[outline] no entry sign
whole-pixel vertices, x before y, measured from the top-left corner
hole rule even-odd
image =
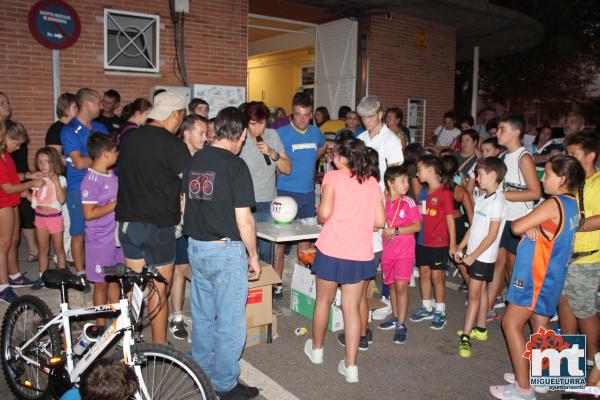
[[[72,46],[77,40],[80,34],[81,26],[79,18],[75,10],[68,4],[61,0],[41,0],[32,7],[29,14],[29,27],[32,34],[37,41],[44,46],[50,49],[62,50]]]

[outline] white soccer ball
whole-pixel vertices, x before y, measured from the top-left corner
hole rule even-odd
[[[277,223],[286,224],[291,222],[295,217],[297,213],[298,209],[297,203],[292,197],[286,196],[279,196],[274,199],[271,203],[271,214],[273,218]]]

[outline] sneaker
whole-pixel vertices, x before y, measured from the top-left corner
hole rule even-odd
[[[440,330],[444,328],[446,321],[446,317],[444,312],[434,312],[434,317],[432,322],[430,328],[436,330]]]
[[[367,329],[367,336],[361,336],[360,339],[359,343],[359,347],[358,347],[360,351],[364,351],[368,350],[368,347],[371,342],[372,344],[372,334],[369,329],[368,331]],[[340,333],[337,338],[339,344],[343,347],[345,347],[345,335],[344,333]],[[371,341],[369,341],[369,333],[371,333]]]
[[[35,291],[40,290],[45,287],[45,285],[42,279],[40,278],[35,281],[33,281],[33,283],[31,287],[31,289]]]
[[[559,320],[559,317],[557,313],[555,313],[553,317],[550,320],[550,322],[555,322]]]
[[[323,349],[313,349],[312,344],[313,343],[312,339],[307,339],[305,343],[304,350],[305,353],[313,364],[322,364],[323,362]]]
[[[374,340],[373,337],[372,331],[368,328],[367,327],[366,336],[367,342],[369,345],[373,343]]]
[[[470,338],[475,339],[481,341],[486,341],[488,338],[488,331],[486,328],[483,332],[477,329],[472,329],[470,334]],[[456,332],[459,337],[463,335],[463,330],[459,330]]]
[[[85,272],[84,274],[77,275],[79,276],[81,280],[81,284],[83,285],[83,290],[81,290],[85,293],[89,293],[91,291],[91,287],[89,282],[86,277],[86,276]]]
[[[460,285],[458,289],[460,290],[458,291],[467,292],[468,290],[468,286],[466,282],[464,280],[461,285]]]
[[[395,330],[393,338],[393,342],[397,344],[403,344],[406,342],[407,336],[407,327],[405,323],[401,323],[403,324],[397,324]]]
[[[358,370],[356,365],[350,366],[347,367],[344,360],[341,360],[338,366],[338,372],[343,375],[348,383],[356,383],[359,381],[358,376]]]
[[[545,385],[532,385],[532,387],[536,393],[543,394],[547,393],[549,391],[549,387]],[[514,384],[515,380],[515,376],[514,373],[506,373],[502,376],[507,383]]]
[[[281,300],[283,297],[283,286],[281,285],[275,285],[274,287],[273,285],[272,294],[273,300]]]
[[[463,358],[470,358],[471,356],[471,346],[470,339],[468,335],[462,334],[459,341],[459,356]]]
[[[392,308],[390,304],[390,300],[382,296],[381,301],[387,305],[385,306],[377,309],[372,312],[372,318],[375,320],[383,320],[389,316],[392,312]]]
[[[188,336],[188,333],[186,327],[185,322],[183,318],[173,318],[170,324],[170,330],[174,338],[175,338],[179,340],[187,340]]]
[[[392,318],[378,325],[378,328],[381,330],[390,330],[396,328],[397,318]]]
[[[526,393],[517,388],[517,384],[512,384],[497,386],[490,386],[490,392],[494,397],[498,399],[511,400],[535,400],[536,398],[534,390],[530,390]]]
[[[409,285],[409,287],[416,287],[416,280],[414,274],[411,274]]]
[[[11,288],[15,288],[30,287],[33,285],[33,281],[32,281],[25,276],[25,272],[18,277],[19,278],[13,279],[9,277],[9,285]]]
[[[487,314],[487,321],[498,321],[500,320],[500,316],[499,315],[496,311],[492,310],[489,310]]]
[[[258,388],[246,385],[240,382],[239,381],[234,388],[229,391],[225,392],[221,392],[217,391],[216,394],[220,400],[236,400],[251,399],[259,395],[259,390]]]
[[[410,321],[415,322],[419,322],[425,320],[430,320],[434,318],[434,312],[433,308],[429,309],[427,309],[423,306],[421,306],[415,313],[410,316]]]
[[[12,303],[18,299],[18,297],[11,287],[9,286],[0,292],[0,301],[2,301],[8,304]]]
[[[494,305],[494,309],[498,309],[503,308],[506,306],[505,302],[506,300],[504,296],[500,295],[501,296],[497,296],[496,301]]]

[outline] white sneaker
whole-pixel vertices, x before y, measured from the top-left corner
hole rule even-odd
[[[386,304],[386,306],[376,309],[372,312],[372,318],[375,320],[383,320],[387,318],[392,312],[392,308],[390,302],[390,300],[382,296],[381,301]]]
[[[409,287],[416,287],[416,280],[414,274],[411,274],[410,282],[409,283]]]
[[[346,367],[345,362],[342,358],[338,366],[338,372],[343,375],[348,383],[355,383],[359,382],[358,375],[358,369],[356,365]]]
[[[416,265],[413,269],[413,275],[415,278],[419,278],[420,274],[419,269]]]
[[[545,385],[532,385],[532,387],[536,393],[543,394],[547,393],[549,391],[549,387]],[[516,383],[515,382],[515,377],[514,373],[504,373],[503,377],[506,382],[512,384]]]
[[[305,353],[313,364],[322,364],[323,362],[323,348],[319,349],[313,349],[312,344],[313,343],[312,339],[307,339],[305,343],[304,350]]]

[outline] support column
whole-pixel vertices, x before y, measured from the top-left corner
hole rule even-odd
[[[473,56],[473,66],[472,89],[471,114],[475,122],[477,117],[477,107],[478,93],[479,71],[479,46],[475,46]]]

